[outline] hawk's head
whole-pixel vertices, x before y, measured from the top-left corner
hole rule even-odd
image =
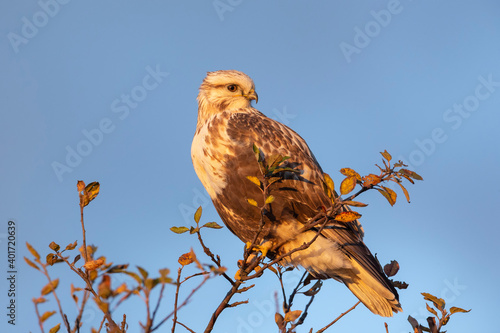
[[[250,77],[243,73],[235,70],[219,70],[221,71],[208,72],[200,87],[198,98],[199,109],[198,120],[199,123],[211,115],[226,110],[246,108],[251,106],[251,99],[257,102],[258,98],[253,81]]]

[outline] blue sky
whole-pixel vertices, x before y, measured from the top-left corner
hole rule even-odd
[[[86,210],[87,236],[111,262],[143,266],[152,273],[165,266],[176,272],[178,256],[193,247],[206,262],[193,236],[171,234],[170,226],[189,225],[196,206],[204,206],[203,221],[220,221],[191,165],[190,146],[196,123],[198,87],[207,71],[236,68],[253,77],[259,97],[258,109],[293,128],[306,139],[324,169],[339,184],[341,167],[351,167],[365,174],[376,171],[374,164],[380,161],[379,152],[386,149],[397,159],[404,159],[426,180],[408,188],[413,201],[407,205],[401,192],[398,204],[391,208],[378,193],[368,193],[359,199],[371,205],[361,210],[366,242],[383,264],[396,258],[402,267],[397,277],[411,284],[400,296],[404,312],[388,320],[375,316],[361,306],[334,326],[335,331],[384,332],[384,320],[392,333],[409,332],[408,314],[424,322],[425,304],[419,292],[429,292],[446,299],[449,305],[474,309],[467,315],[456,314],[447,327],[449,332],[491,331],[498,306],[498,214],[495,210],[500,198],[498,177],[500,106],[500,5],[493,0],[472,2],[395,0],[347,2],[263,1],[171,1],[87,2],[44,0],[0,3],[0,209],[1,273],[7,276],[7,221],[14,220],[17,225],[17,326],[8,325],[5,313],[1,317],[1,332],[38,332],[32,301],[44,284],[44,277],[23,263],[27,241],[45,255],[52,240],[64,245],[81,239],[76,180],[101,182],[101,194]],[[277,279],[268,273],[254,290],[237,300],[249,299],[249,304],[223,313],[215,332],[275,332],[273,292],[279,288]],[[357,301],[343,285],[329,280],[311,307],[309,317],[300,332],[323,326]],[[228,287],[223,279],[209,281],[193,302],[180,313],[180,320],[200,332]],[[243,246],[227,229],[206,232],[206,241],[221,257],[232,275]],[[70,284],[79,280],[64,266],[53,268],[53,276],[61,276],[60,292],[71,320],[74,307],[67,293]],[[117,317],[127,312],[131,332],[139,330],[137,322],[144,319],[144,308],[136,301],[117,309]],[[6,277],[0,280],[1,309],[8,304]],[[99,324],[95,306],[84,319],[86,327]],[[172,306],[173,290],[168,290],[162,311],[168,312]],[[42,307],[45,311],[56,307],[53,299]],[[54,315],[47,327],[61,321]]]

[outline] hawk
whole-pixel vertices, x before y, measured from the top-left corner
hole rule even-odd
[[[263,178],[253,150],[254,144],[266,156],[290,156],[286,164],[300,171],[300,175],[294,173],[271,185],[270,190],[275,198],[264,218],[265,222],[259,241],[269,241],[273,244],[282,244],[275,254],[284,254],[312,240],[318,231],[313,230],[299,231],[303,226],[318,213],[321,207],[329,208],[333,205],[323,187],[325,181],[322,169],[304,139],[287,126],[266,116],[251,106],[251,100],[259,101],[253,80],[244,73],[233,70],[209,71],[199,88],[197,126],[192,144],[191,155],[195,171],[211,198],[218,213],[228,229],[244,242],[252,242],[261,224],[261,209],[249,204],[248,198],[256,200],[259,207],[264,206],[264,199],[261,191],[247,176]],[[357,221],[353,223],[344,223],[343,227],[325,227],[318,238],[306,249],[295,252],[284,260],[284,264],[304,267],[313,277],[322,279],[331,278],[343,282],[362,303],[375,314],[387,317],[402,310],[397,292],[384,273],[380,265],[363,242],[363,233]]]

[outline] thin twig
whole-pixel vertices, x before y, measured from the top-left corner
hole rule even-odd
[[[329,324],[316,332],[317,333],[321,333],[325,331],[327,329],[334,324],[344,316],[355,308],[362,302],[360,301],[357,302],[357,303],[345,312],[340,315],[333,321]]]
[[[200,231],[199,232],[199,228],[197,232],[198,239],[203,249],[205,254],[210,257],[211,260],[216,264],[218,268],[221,268],[220,258],[216,259],[212,252],[210,250],[204,243],[202,239]],[[225,272],[221,274],[232,286],[234,283],[234,282]]]
[[[197,333],[186,326],[186,325],[180,322],[177,323],[182,326],[187,330],[192,333]]]
[[[174,315],[172,329],[172,333],[176,332],[175,331],[175,328],[177,321],[178,301],[179,291],[181,284],[180,280],[181,276],[181,273],[184,266],[180,266],[178,270],[177,281],[176,286],[176,290],[174,304]]]
[[[61,303],[59,299],[55,290],[56,289],[52,290],[52,294],[53,294],[55,299],[58,306],[59,312],[63,321],[68,332],[69,333],[71,332],[71,330],[68,322],[67,319],[65,321],[65,315],[62,309]],[[43,271],[44,269],[44,274],[48,280],[50,285],[52,285],[52,279],[51,279],[47,269],[46,266],[47,265],[42,265]]]
[[[43,322],[41,321],[41,317],[39,313],[38,307],[38,303],[34,303],[35,307],[36,314],[38,319],[38,321],[41,331],[41,333],[44,333]]]
[[[195,287],[181,304],[177,307],[177,311],[184,307],[190,300],[193,295],[201,288],[210,277],[210,276],[211,275],[207,274],[199,285]],[[175,309],[173,311],[163,319],[160,322],[160,323],[155,326],[151,329],[151,333],[157,329],[166,321],[171,317],[175,314],[174,313]]]

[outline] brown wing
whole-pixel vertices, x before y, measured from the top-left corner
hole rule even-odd
[[[234,153],[233,157],[229,156],[225,164],[227,172],[227,188],[214,204],[229,228],[244,241],[251,241],[260,223],[260,210],[248,204],[246,199],[250,198],[256,200],[261,207],[264,200],[261,192],[246,176],[255,176],[262,180],[262,176],[252,149],[253,144],[260,148],[266,156],[281,155],[291,157],[287,162],[302,173],[297,177],[291,177],[283,181],[272,185],[271,194],[275,195],[275,200],[272,204],[272,215],[269,219],[271,224],[286,221],[298,221],[304,223],[316,215],[321,206],[328,208],[331,204],[329,199],[323,191],[323,171],[306,143],[298,134],[286,126],[266,116],[254,109],[238,113],[232,113],[227,123],[226,133],[231,140],[228,149]],[[379,263],[373,256],[362,240],[362,234],[358,228],[357,220],[354,225],[344,224],[338,224],[323,230],[322,236],[333,240],[340,245],[344,253],[355,260],[374,277],[396,294],[396,292],[383,273]]]

